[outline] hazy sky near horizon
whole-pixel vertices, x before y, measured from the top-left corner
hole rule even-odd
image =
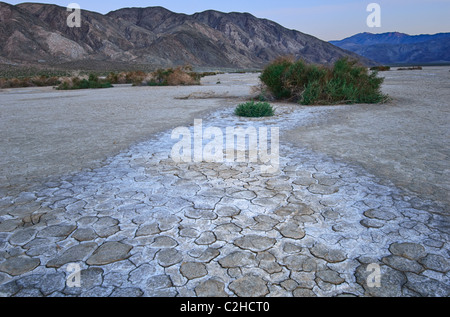
[[[78,3],[82,9],[93,11],[105,14],[111,11],[126,7],[138,7],[161,6],[178,13],[191,14],[211,9],[226,12],[249,12],[257,17],[270,19],[288,28],[297,30],[317,37],[323,40],[338,40],[362,32],[380,33],[389,32],[401,32],[413,35],[422,34],[432,34],[444,32],[450,32],[450,0],[350,0],[266,0],[252,1],[232,0],[219,1],[209,0],[167,0],[163,1],[153,0],[134,0],[124,1],[114,0],[104,1],[82,0],[55,0],[43,1],[4,1],[11,4],[16,4],[26,2],[50,3],[65,6],[73,2]],[[381,27],[369,28],[366,22],[370,12],[367,12],[367,6],[371,3],[378,3],[381,7]]]

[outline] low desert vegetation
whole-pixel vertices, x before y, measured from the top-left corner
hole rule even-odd
[[[397,70],[401,71],[406,70],[422,70],[424,69],[420,66],[414,66],[412,67],[408,67],[398,68]]]
[[[201,75],[192,71],[192,67],[186,66],[182,67],[163,69],[159,69],[152,73],[149,80],[148,85],[157,86],[169,86],[192,85],[200,85]]]
[[[52,76],[52,77],[45,75],[28,77],[16,78],[0,78],[0,88],[9,88],[32,87],[38,87],[53,86],[60,85],[61,81],[59,77]]]
[[[43,77],[47,78],[56,77],[56,78],[61,77],[67,77],[71,75],[71,72],[66,70],[44,69],[40,69],[32,67],[15,67],[10,65],[0,64],[0,78],[5,79],[11,79],[16,78],[21,79],[28,78]]]
[[[132,71],[133,72],[110,73],[106,78],[113,84],[133,84],[133,86],[169,86],[192,85],[199,85],[201,78],[215,73],[197,73],[193,71],[191,66],[162,69],[158,69],[152,72]]]
[[[107,88],[112,87],[113,84],[131,84],[134,86],[168,86],[191,85],[199,85],[200,83],[201,75],[190,71],[185,67],[176,67],[178,68],[159,69],[153,72],[149,73],[141,71],[135,71],[115,73],[113,72],[109,73],[104,79],[99,79],[99,77],[93,74],[89,75],[89,79],[83,79],[73,78],[68,81],[64,81],[57,89],[79,89],[102,88]]]
[[[60,90],[84,89],[108,88],[116,84],[131,84],[135,86],[168,86],[191,85],[199,85],[202,77],[220,74],[222,72],[194,72],[191,66],[182,66],[174,68],[158,69],[155,71],[141,71],[139,70],[101,73],[94,72],[88,73],[79,71],[65,72],[58,72],[28,69],[19,71],[6,71],[0,72],[0,75],[4,75],[5,77],[0,76],[0,88],[41,87],[48,86],[52,86]]]
[[[381,92],[381,85],[385,79],[377,77],[378,72],[369,72],[367,68],[358,65],[356,61],[352,61],[345,58],[339,60],[331,67],[308,64],[301,60],[295,61],[291,58],[282,57],[276,60],[269,65],[264,69],[260,78],[265,86],[266,96],[259,96],[262,99],[270,100],[270,98],[294,101],[304,105],[335,104],[374,103],[384,102],[388,97]],[[268,92],[272,96],[267,96]]]
[[[60,85],[55,88],[61,90],[67,90],[88,89],[92,89],[109,88],[113,87],[111,83],[105,79],[99,79],[99,77],[94,74],[90,74],[88,79],[76,77],[69,79],[64,80]]]
[[[238,105],[238,106],[235,110],[235,115],[243,117],[249,117],[253,118],[262,117],[269,117],[274,115],[275,114],[275,110],[273,108],[269,103],[265,102],[259,102],[251,101]]]
[[[106,80],[110,82],[112,84],[136,84],[142,82],[146,77],[147,75],[148,74],[142,71],[129,71],[127,72],[111,72],[106,76]]]
[[[390,71],[391,69],[391,67],[389,66],[373,66],[375,67],[371,67],[370,70],[373,71]]]

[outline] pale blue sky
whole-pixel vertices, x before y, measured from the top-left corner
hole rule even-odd
[[[256,1],[226,0],[217,1],[211,0],[168,0],[164,1],[150,0],[135,0],[125,1],[113,0],[105,1],[83,0],[51,0],[49,1],[28,1],[32,2],[49,3],[65,6],[72,2],[78,3],[82,9],[104,13],[124,7],[137,7],[162,6],[174,12],[190,14],[210,9],[226,12],[248,12],[258,17],[272,20],[288,28],[297,30],[317,37],[324,40],[330,40],[341,39],[362,32],[380,33],[397,31],[414,35],[419,34],[433,34],[443,32],[450,32],[450,0],[366,0],[308,0],[304,1],[284,0],[260,0]],[[366,11],[368,4],[373,2],[380,4],[381,8],[381,28],[369,28],[366,23],[367,18],[370,13]],[[11,4],[17,4],[25,1],[4,1]]]

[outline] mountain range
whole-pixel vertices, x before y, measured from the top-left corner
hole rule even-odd
[[[296,30],[290,30],[270,20],[258,18],[248,13],[226,13],[210,10],[190,15],[175,13],[161,7],[137,8],[125,8],[105,14],[81,10],[81,28],[67,26],[67,18],[70,14],[65,7],[47,4],[27,3],[12,5],[0,1],[0,63],[20,64],[25,63],[65,63],[79,61],[101,61],[151,64],[157,66],[172,66],[189,64],[193,66],[245,68],[260,68],[277,57],[291,55],[309,62],[323,64],[330,64],[342,57],[357,59],[368,66],[373,65],[373,61]]]
[[[331,41],[330,43],[339,47],[356,53],[367,58],[382,64],[388,65],[405,64],[418,64],[422,65],[431,64],[446,64],[450,63],[450,33],[442,33],[431,35],[424,34],[422,35],[411,35],[395,32],[376,34],[368,33],[361,33],[339,41]]]

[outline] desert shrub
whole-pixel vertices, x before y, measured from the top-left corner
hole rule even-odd
[[[238,106],[235,110],[235,115],[243,117],[266,117],[273,116],[275,112],[273,108],[269,103],[265,102],[256,102],[253,101],[245,103],[238,105]]]
[[[381,86],[383,82],[383,78],[379,78],[376,71],[369,73],[366,67],[357,65],[356,61],[351,61],[345,58],[337,61],[332,68],[328,68],[321,66],[308,64],[301,60],[296,62],[285,59],[277,60],[265,68],[260,78],[261,80],[276,99],[283,99],[294,100],[305,105],[330,104],[373,103],[383,102],[387,97],[381,93]]]
[[[94,74],[90,74],[88,79],[83,78],[83,79],[78,78],[80,77],[75,77],[73,78],[69,81],[67,80],[61,83],[57,88],[59,90],[65,90],[88,89],[92,89],[109,88],[113,87],[111,83],[109,81],[105,80],[101,80]]]
[[[9,88],[10,88],[10,83],[8,79],[4,78],[0,78],[0,89]]]
[[[41,87],[46,86],[46,80],[47,80],[46,76],[36,76],[31,79],[32,84],[38,87]]]
[[[108,81],[112,84],[119,84],[120,82],[120,74],[112,72],[111,72],[107,75],[106,80]]]
[[[10,86],[7,88],[14,88],[27,87],[29,86],[26,78],[12,78],[8,80],[8,84],[6,85]]]
[[[261,79],[269,89],[272,93],[276,99],[282,99],[291,97],[291,91],[286,87],[285,78],[285,74],[288,69],[292,66],[292,59],[283,57],[276,60],[265,68],[265,69],[260,77]]]
[[[171,68],[167,69],[158,69],[154,72],[151,74],[151,78],[149,82],[148,81],[148,85],[153,86],[168,86],[168,77],[172,74],[174,70]]]
[[[56,86],[60,84],[61,83],[58,77],[52,76],[54,77],[50,77],[45,75],[40,75],[42,76],[36,76],[31,79],[31,82],[33,86],[41,87],[52,86]]]
[[[398,68],[399,71],[406,70],[422,70],[424,69],[420,66],[412,66],[414,67],[410,67]]]
[[[28,87],[32,86],[32,85],[29,78],[8,78],[10,79],[5,79],[3,80],[0,88],[17,88]]]
[[[133,84],[134,86],[138,86],[144,84],[142,83],[146,83],[146,79],[148,78],[148,73],[141,71],[129,71],[127,72],[118,72],[120,73],[112,72],[108,73],[106,77],[106,81],[110,82],[112,84]]]
[[[196,73],[192,71],[192,67],[186,66],[182,67],[163,69],[159,69],[151,74],[151,78],[148,82],[148,85],[153,86],[168,86],[191,85],[200,85],[201,74]]]
[[[100,79],[97,75],[93,74],[87,76],[88,72],[75,71],[67,72],[24,70],[12,72],[0,71],[0,88],[38,87],[51,86],[57,86],[56,88],[61,90],[78,89],[107,88],[112,87],[112,84],[132,84],[135,86],[142,86],[149,85],[154,86],[199,85],[202,77],[219,74],[215,72],[202,73],[194,72],[192,66],[187,65],[182,67],[163,69],[159,69],[153,72],[134,71],[105,72],[100,74],[105,75],[105,79]],[[22,76],[29,73],[33,76]],[[10,77],[15,74],[20,76],[15,77]]]
[[[141,71],[130,71],[132,72],[127,72],[125,75],[125,83],[130,83],[134,85],[134,86],[141,85],[144,81],[146,79],[147,75],[145,72]]]
[[[389,66],[373,66],[375,67],[371,67],[370,70],[375,71],[390,71],[391,67]]]
[[[72,89],[69,87],[71,87],[70,83],[68,81],[64,81],[55,89],[62,90],[67,90]]]
[[[13,88],[34,87],[38,87],[55,86],[60,84],[61,82],[58,77],[51,77],[44,75],[39,76],[30,77],[14,78],[7,78],[9,79],[4,78],[0,79],[0,88]]]
[[[48,78],[46,82],[46,86],[55,86],[59,85],[61,81],[60,80],[58,77],[51,77],[49,78]]]
[[[169,86],[188,85],[190,85],[199,84],[200,77],[195,73],[191,72],[187,72],[187,71],[181,68],[177,68],[168,76],[167,81]]]

